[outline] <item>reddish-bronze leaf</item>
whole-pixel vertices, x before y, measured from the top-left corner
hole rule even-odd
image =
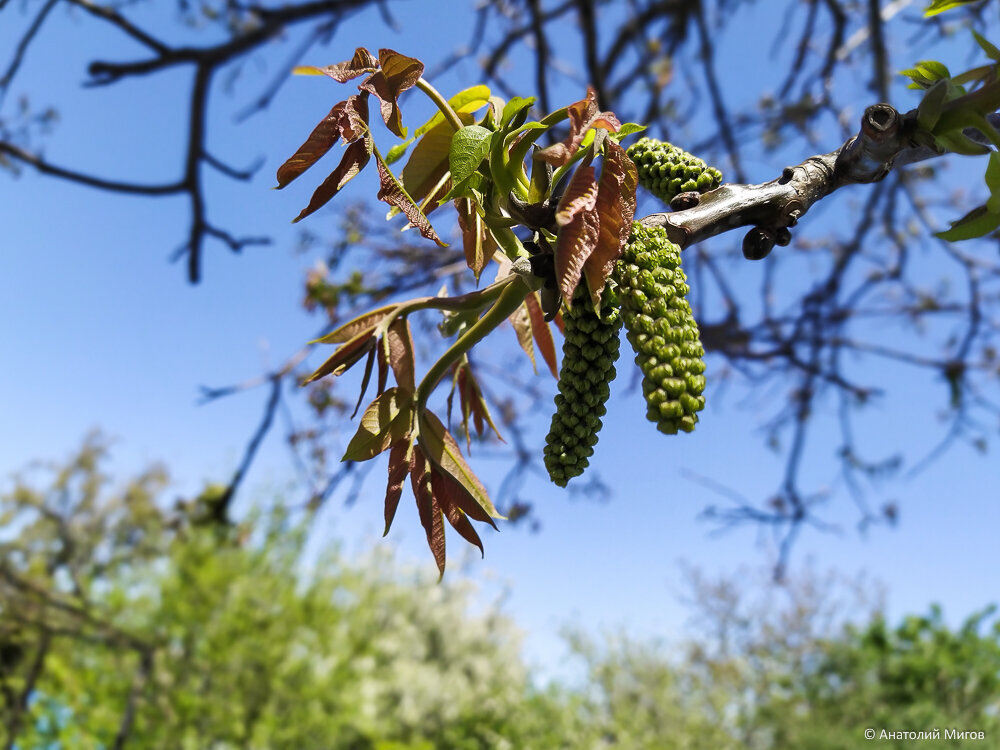
[[[493,430],[499,440],[504,442],[493,420],[470,365],[467,360],[457,367],[456,378],[456,384],[459,392],[461,409],[463,416],[463,424],[467,437],[467,449],[471,449],[471,438],[468,421],[471,415],[478,435],[483,438],[487,424]]]
[[[293,223],[297,222],[319,209],[335,196],[367,163],[371,156],[369,139],[367,137],[349,144],[339,165],[315,191],[308,206],[294,219]]]
[[[384,347],[376,347],[376,357],[378,365],[378,381],[377,394],[381,395],[385,390],[387,382],[388,374],[390,367],[387,354]]]
[[[357,413],[367,391],[373,369],[373,366],[376,355],[376,348],[372,348],[369,352],[364,371],[358,399],[355,408],[349,418],[353,420]]]
[[[337,103],[323,120],[316,126],[307,139],[299,148],[277,171],[278,189],[285,187],[327,153],[341,136],[347,142],[354,141],[366,132],[368,117],[367,94],[350,96],[347,100]]]
[[[466,489],[448,475],[433,469],[431,481],[434,496],[451,526],[468,542],[479,548],[484,557],[484,550],[481,539],[466,515],[461,509],[456,496],[467,495]]]
[[[568,163],[579,147],[588,130],[595,128],[616,132],[620,130],[621,124],[612,112],[600,112],[597,105],[596,94],[593,88],[588,87],[587,97],[567,107],[567,114],[570,121],[570,133],[564,141],[540,151],[534,156],[557,167]]]
[[[375,343],[375,339],[371,335],[371,331],[363,331],[341,346],[313,373],[301,385],[306,385],[332,373],[336,376],[340,375],[362,358]]]
[[[442,242],[426,217],[396,179],[384,162],[380,154],[376,151],[376,157],[380,178],[380,187],[377,198],[392,206],[399,208],[412,225],[416,227],[422,236],[432,240],[442,247],[448,246]]]
[[[384,536],[388,534],[400,500],[405,479],[411,468],[413,456],[409,449],[411,444],[408,438],[404,438],[393,443],[390,450],[388,469],[388,480],[384,511],[385,523]]]
[[[596,206],[598,188],[593,167],[584,162],[575,172],[559,204],[556,215],[557,222],[560,226],[555,253],[556,276],[559,288],[568,306],[581,276],[584,265],[596,246],[599,233],[599,222]]]
[[[425,410],[420,416],[420,443],[428,457],[440,468],[449,474],[465,487],[481,509],[494,518],[503,518],[492,503],[485,488],[466,462],[455,439],[432,412]]]
[[[458,220],[462,233],[465,258],[469,267],[474,273],[477,280],[485,267],[489,262],[497,248],[496,242],[486,228],[471,199],[463,198],[455,201],[455,205],[458,212]]]
[[[535,372],[537,375],[537,368],[534,355],[533,338],[530,314],[525,303],[516,309],[508,318],[512,325],[516,334],[519,344],[532,363]]]
[[[386,316],[396,309],[397,305],[393,304],[374,309],[355,318],[340,326],[336,329],[320,338],[310,342],[323,344],[334,343],[344,343],[365,330],[373,331],[375,327],[384,320]]]
[[[380,111],[389,130],[401,138],[405,138],[407,130],[402,125],[401,114],[397,99],[401,92],[415,85],[422,74],[424,67],[420,60],[402,55],[390,49],[381,49],[379,53],[380,69],[366,79],[359,88],[375,95],[380,101]]]
[[[548,366],[553,376],[558,380],[558,370],[556,356],[555,345],[549,324],[545,320],[538,292],[533,292],[527,296],[525,302],[530,318],[532,331],[536,347]]]
[[[432,466],[418,446],[414,446],[414,458],[410,472],[411,482],[421,523],[425,530],[427,540],[439,570],[439,579],[443,577],[445,566],[445,541],[441,507],[435,498],[432,486]]]
[[[623,148],[611,139],[605,141],[605,151],[597,197],[596,209],[599,219],[599,231],[597,245],[585,263],[584,269],[595,308],[599,306],[604,288],[624,245],[628,240],[636,206],[636,196],[637,172],[634,164]]]
[[[379,62],[365,47],[358,47],[351,60],[315,69],[322,74],[327,75],[342,83],[346,82],[365,73],[371,72],[377,69]]]
[[[415,391],[414,358],[414,350],[412,338],[408,323],[405,318],[396,318],[389,327],[386,336],[385,345],[388,351],[388,358],[399,387],[412,393]]]

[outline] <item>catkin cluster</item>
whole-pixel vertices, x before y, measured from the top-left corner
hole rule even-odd
[[[718,169],[707,166],[704,161],[666,142],[650,138],[641,138],[627,149],[627,154],[637,166],[639,183],[651,193],[667,204],[679,193],[691,191],[705,192],[713,189],[721,183],[722,175]]]
[[[595,312],[585,281],[581,281],[574,295],[572,307],[563,311],[565,337],[558,386],[559,392],[555,398],[556,411],[553,416],[544,451],[544,464],[554,484],[565,487],[569,480],[583,473],[594,451],[610,391],[609,385],[616,375],[614,364],[619,355],[619,336],[622,320],[616,296],[610,285],[604,289],[600,310]]]
[[[647,416],[662,433],[692,432],[697,421],[697,414],[704,406],[705,371],[704,353],[695,319],[685,297],[689,290],[681,264],[680,248],[668,240],[664,228],[648,228],[635,221],[629,240],[615,268],[614,278],[619,288],[622,315],[628,339],[636,353],[635,360],[644,375],[642,387],[647,404]]]

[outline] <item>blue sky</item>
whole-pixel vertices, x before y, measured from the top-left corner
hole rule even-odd
[[[332,105],[351,91],[326,79],[301,77],[288,81],[270,109],[237,126],[232,121],[285,60],[286,48],[248,61],[230,96],[220,92],[212,101],[210,146],[217,156],[241,167],[261,156],[266,162],[252,182],[235,184],[208,172],[210,220],[241,235],[270,234],[275,244],[234,254],[210,241],[200,286],[187,285],[182,265],[167,262],[188,231],[187,199],[130,197],[101,193],[26,172],[19,180],[1,177],[3,233],[0,237],[0,419],[0,477],[36,458],[65,458],[93,427],[115,438],[113,469],[120,478],[156,459],[167,463],[175,479],[171,494],[196,492],[204,479],[227,480],[264,405],[261,390],[198,406],[198,387],[237,383],[273,367],[313,336],[318,323],[299,308],[302,275],[314,258],[293,253],[298,230],[288,223],[306,202],[326,163],[284,191],[272,191],[274,171]],[[526,653],[551,667],[558,661],[558,630],[568,622],[594,629],[623,627],[638,635],[675,635],[690,613],[676,600],[684,585],[680,560],[711,573],[765,567],[775,559],[770,534],[750,526],[717,536],[698,516],[705,507],[725,500],[688,476],[708,477],[751,498],[767,497],[777,486],[784,460],[763,447],[760,420],[786,392],[714,394],[710,370],[708,407],[695,434],[667,440],[646,423],[640,397],[619,377],[592,467],[616,490],[606,502],[573,499],[535,474],[531,493],[544,528],[538,535],[510,528],[485,534],[486,560],[470,559],[457,537],[449,536],[451,576],[482,580],[490,593],[508,586],[507,609],[527,632]],[[890,612],[896,616],[940,601],[953,621],[997,598],[995,572],[1000,562],[997,460],[959,446],[914,478],[893,481],[868,493],[871,506],[898,499],[903,516],[898,529],[855,532],[856,512],[834,473],[834,438],[814,437],[806,475],[836,492],[823,518],[842,529],[838,535],[805,529],[792,556],[792,570],[812,557],[818,567],[867,573],[887,586]],[[188,70],[89,91],[80,86],[92,59],[129,59],[140,52],[88,19],[58,11],[34,47],[12,96],[28,90],[35,106],[58,105],[61,119],[43,145],[48,160],[117,179],[168,180],[178,176]],[[372,13],[352,18],[328,48],[314,50],[304,63],[323,64],[349,58],[354,46],[391,47],[430,61],[467,38],[472,14],[464,4],[439,2],[393,6],[404,29],[414,23],[421,33],[392,32]],[[890,396],[872,409],[858,441],[886,454],[904,437],[911,459],[930,449],[941,433],[934,413],[946,404],[945,386],[897,367],[878,377],[890,386]],[[381,466],[358,504],[346,509],[335,496],[319,519],[317,541],[336,536],[359,555],[373,544],[396,544],[405,558],[431,565],[413,503],[404,501],[388,542],[381,540]],[[773,23],[758,3],[734,27],[719,61],[735,104],[766,92],[771,51],[753,44]],[[243,502],[271,499],[277,491],[298,502],[287,452],[277,431],[268,438],[248,480]],[[807,217],[797,237],[816,237],[845,220],[847,208],[867,200],[864,186],[835,195]],[[752,181],[769,179],[806,153],[769,155],[747,146],[747,170]],[[459,63],[433,82],[446,94],[477,82],[474,63]],[[903,45],[913,28],[896,19],[889,27],[899,68],[926,54]],[[169,12],[150,4],[135,7],[136,19],[176,34]],[[308,229],[321,234],[336,221],[336,206],[307,219]],[[409,126],[423,122],[431,108],[414,97],[403,110]],[[506,466],[475,457],[473,464],[494,487]],[[347,200],[374,194],[372,175],[362,175],[347,191]],[[685,134],[696,140],[709,116],[700,106]],[[533,93],[531,79],[515,61],[511,72],[524,94]],[[20,27],[12,22],[0,27],[0,50],[7,49]],[[738,283],[756,287],[763,265],[742,270]],[[708,246],[718,253],[739,245],[734,232]],[[583,92],[566,85],[552,100],[573,101]],[[916,100],[898,86],[896,106],[905,110]],[[855,123],[871,95],[858,89]],[[429,4],[448,8],[426,24]],[[516,357],[512,333],[496,334]],[[949,167],[960,186],[963,165]],[[955,67],[967,58],[951,47]],[[547,417],[532,426],[539,435],[547,426]],[[25,19],[7,8],[5,20]],[[821,416],[831,435],[834,417]],[[837,85],[858,86],[846,75]]]

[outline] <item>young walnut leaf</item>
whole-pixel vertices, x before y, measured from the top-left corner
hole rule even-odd
[[[377,69],[379,62],[365,47],[358,47],[351,60],[323,67],[301,66],[295,68],[294,73],[308,75],[326,75],[341,83],[344,83],[366,73],[371,73]]]
[[[503,519],[491,501],[485,488],[466,462],[455,439],[445,428],[439,419],[432,412],[425,410],[420,416],[419,444],[427,456],[443,471],[450,475],[463,486],[485,514],[494,518]]]
[[[336,104],[324,119],[318,124],[292,157],[282,164],[277,171],[278,189],[283,188],[300,175],[328,152],[341,136],[347,142],[352,142],[367,131],[368,113],[367,94],[360,96],[356,95]]]
[[[532,332],[536,348],[542,356],[553,376],[558,380],[558,371],[556,359],[555,345],[549,325],[545,320],[545,315],[542,309],[539,294],[536,290],[526,297],[525,302],[530,318]]]
[[[399,137],[405,139],[407,130],[402,125],[401,114],[397,100],[400,93],[414,86],[423,74],[424,66],[420,61],[389,49],[379,49],[380,69],[371,74],[359,87],[379,98],[382,117],[389,130]]]
[[[411,395],[392,387],[376,398],[368,407],[360,420],[359,429],[348,445],[342,460],[363,461],[373,458],[389,448],[391,443],[402,438],[409,429],[412,410]]]
[[[376,149],[375,154],[380,177],[380,187],[377,198],[399,209],[407,218],[412,225],[416,227],[422,236],[432,240],[442,247],[447,247],[446,243],[442,242],[427,218],[388,168],[380,154]]]
[[[596,247],[584,263],[584,274],[588,282],[595,308],[599,307],[604,288],[624,245],[628,239],[636,206],[636,190],[638,175],[635,165],[620,145],[610,139],[605,142],[605,151],[596,203],[596,211],[600,222]]]
[[[484,548],[481,540],[468,518],[459,505],[468,497],[467,491],[450,476],[432,468],[431,479],[431,485],[435,499],[449,523],[465,540],[479,548],[482,557],[484,555]]]
[[[468,418],[472,417],[476,431],[480,438],[484,437],[486,424],[492,429],[502,443],[503,439],[492,418],[485,400],[473,373],[467,358],[455,366],[452,388],[447,401],[449,420],[450,421],[453,394],[458,390],[462,417],[462,423],[467,441],[467,450],[471,450],[471,431]]]
[[[595,128],[617,133],[622,126],[612,112],[600,112],[597,105],[596,94],[593,88],[588,87],[587,97],[569,106],[566,111],[570,124],[570,132],[565,140],[538,152],[536,157],[556,167],[562,166],[569,162],[580,146],[587,132]]]
[[[473,272],[477,280],[497,249],[497,245],[493,237],[488,231],[472,200],[468,198],[460,198],[455,201],[456,208],[458,213],[458,222],[462,233],[464,254],[468,266]]]
[[[559,204],[556,214],[556,222],[560,226],[555,253],[556,279],[565,301],[569,303],[582,274],[584,265],[596,246],[599,238],[599,218],[596,209],[598,188],[593,167],[584,162],[575,172]]]
[[[411,394],[415,391],[414,358],[413,354],[414,350],[413,342],[408,322],[403,318],[396,318],[388,328],[384,344],[390,364],[399,387]]]
[[[370,311],[359,316],[340,326],[336,329],[320,338],[309,343],[318,344],[343,343],[353,338],[365,330],[372,332],[382,321],[396,309],[398,305],[388,305]]]
[[[410,449],[411,443],[407,436],[391,444],[388,467],[388,479],[384,510],[385,524],[383,536],[388,534],[397,509],[406,477],[411,472],[413,464],[413,453]]]
[[[303,381],[302,385],[306,385],[330,374],[338,376],[355,364],[376,344],[371,330],[363,330],[340,347],[314,372]]]
[[[428,543],[439,571],[439,580],[443,576],[445,568],[445,540],[441,509],[435,497],[432,484],[432,465],[419,446],[413,448],[414,458],[410,471],[411,484],[422,526],[424,527]]]
[[[371,140],[366,137],[350,144],[345,151],[343,158],[338,166],[315,191],[309,203],[292,222],[296,223],[317,210],[328,202],[352,179],[365,167],[371,156]]]

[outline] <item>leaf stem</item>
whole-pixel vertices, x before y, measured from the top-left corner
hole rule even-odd
[[[500,292],[493,306],[457,339],[429,369],[417,388],[415,396],[415,411],[419,414],[431,393],[444,376],[450,367],[512,314],[524,301],[527,295],[535,290],[543,281],[537,278],[537,285],[533,285],[526,277],[518,273],[512,273],[487,289],[499,288]]]
[[[422,77],[417,80],[416,86],[428,96],[435,104],[456,132],[465,126],[454,110],[446,99],[427,81]]]

